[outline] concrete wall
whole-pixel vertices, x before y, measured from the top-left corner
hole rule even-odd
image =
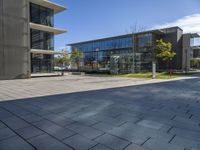
[[[0,79],[26,78],[29,77],[30,69],[30,58],[29,37],[29,5],[28,0],[0,0]]]
[[[190,45],[191,45],[190,41],[191,37],[191,34],[184,34],[183,37],[183,51],[182,58],[183,60],[182,65],[182,69],[186,71],[189,71],[190,67],[190,66],[191,54],[190,56],[192,49]]]

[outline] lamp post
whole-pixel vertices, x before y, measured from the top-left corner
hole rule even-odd
[[[172,58],[170,58],[170,79],[172,76]]]
[[[185,63],[185,71],[187,74],[188,70],[188,53],[186,48],[185,50],[185,54],[186,58]]]
[[[156,62],[154,60],[152,63],[152,79],[155,79],[156,77]]]

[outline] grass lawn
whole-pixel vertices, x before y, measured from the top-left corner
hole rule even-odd
[[[98,74],[99,76],[110,77],[122,77],[137,78],[147,78],[151,79],[152,77],[152,72],[142,72],[140,73],[121,74]],[[170,77],[169,73],[167,72],[157,72],[156,75],[156,79],[172,79],[186,75],[189,75],[194,73],[189,73],[177,72],[173,72],[172,76]]]
[[[132,73],[128,74],[114,75],[113,76],[123,77],[138,78],[152,78],[152,73],[150,72],[146,72],[142,73]],[[170,75],[166,72],[157,73],[159,72],[156,73],[156,78],[159,79],[170,79],[177,78],[179,76],[181,75],[177,75],[173,74],[170,78]]]

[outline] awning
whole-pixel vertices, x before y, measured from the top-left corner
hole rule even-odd
[[[63,55],[68,53],[61,51],[44,50],[36,49],[31,49],[31,53],[36,54],[53,54],[51,55],[56,54],[62,54]]]
[[[47,0],[30,0],[30,2],[38,5],[43,6],[48,8],[53,9],[55,14],[60,12],[66,10],[66,8],[58,4],[51,2]]]
[[[30,28],[33,29],[44,31],[54,33],[56,35],[61,34],[66,32],[66,30],[62,29],[60,29],[56,28],[43,25],[32,23],[30,23]]]

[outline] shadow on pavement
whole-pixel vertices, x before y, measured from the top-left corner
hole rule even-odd
[[[200,116],[200,78],[191,79],[144,85],[90,91],[56,95],[0,102],[0,149],[10,149],[13,147],[16,149],[48,149],[52,148],[57,149],[95,149],[99,148],[104,149],[168,149],[200,148]],[[8,144],[13,141],[12,145]]]

